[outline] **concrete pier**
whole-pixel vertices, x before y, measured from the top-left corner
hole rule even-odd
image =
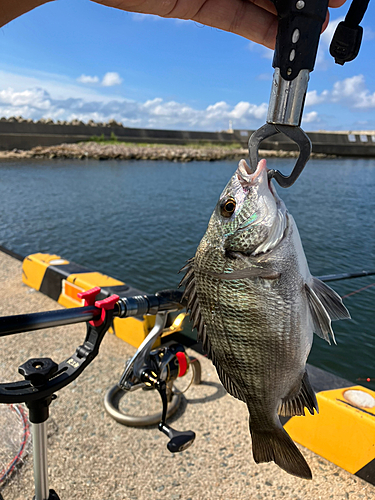
[[[171,425],[178,429],[195,431],[197,437],[192,447],[181,454],[171,454],[166,447],[167,439],[155,428],[131,428],[120,425],[104,412],[103,399],[106,390],[118,381],[126,359],[134,353],[134,348],[108,333],[103,341],[99,355],[77,380],[58,393],[58,398],[51,403],[48,427],[48,455],[50,487],[55,489],[62,500],[86,499],[95,500],[129,499],[134,500],[166,499],[171,500],[259,500],[272,498],[290,500],[321,500],[373,499],[375,494],[375,487],[350,474],[304,448],[299,447],[312,469],[313,481],[307,481],[290,476],[272,463],[257,465],[253,462],[248,425],[248,413],[244,404],[228,395],[223,389],[210,361],[202,356],[203,384],[188,389],[183,404],[171,421]],[[20,379],[17,367],[31,357],[50,357],[57,362],[69,356],[85,337],[85,324],[79,324],[1,338],[0,382]],[[0,252],[0,316],[59,309],[59,305],[44,295],[23,285],[21,281],[21,262]],[[28,456],[25,463],[1,492],[5,500],[18,500],[33,497],[33,480],[32,457]]]

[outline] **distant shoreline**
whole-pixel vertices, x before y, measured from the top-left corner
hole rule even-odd
[[[86,159],[107,160],[111,159],[128,160],[159,160],[180,162],[230,160],[231,159],[248,158],[248,149],[239,147],[212,145],[207,146],[201,145],[194,146],[170,145],[157,144],[147,145],[142,144],[102,143],[94,141],[90,142],[68,143],[51,146],[38,146],[28,150],[14,149],[10,151],[0,151],[0,159]],[[298,157],[298,152],[292,151],[260,150],[260,157]],[[327,158],[333,155],[319,154],[311,154],[315,158]]]

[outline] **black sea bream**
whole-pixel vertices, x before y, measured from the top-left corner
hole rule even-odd
[[[237,170],[222,193],[194,257],[183,269],[187,272],[180,284],[185,285],[185,294],[193,323],[198,332],[198,338],[211,359],[226,390],[233,396],[245,402],[248,406],[253,455],[256,463],[273,461],[286,471],[302,478],[311,478],[311,470],[302,455],[280,423],[279,416],[303,415],[305,407],[314,415],[314,408],[318,411],[317,401],[306,372],[306,361],[312,345],[314,332],[329,342],[334,339],[330,321],[350,317],[339,296],[322,282],[311,276],[295,222],[269,180],[265,160],[260,160],[255,173],[251,172],[245,161],[241,160]]]

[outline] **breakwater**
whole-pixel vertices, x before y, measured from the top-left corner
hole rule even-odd
[[[96,123],[91,121],[86,124],[78,120],[70,122],[54,122],[50,120],[43,119],[36,122],[19,118],[12,117],[8,119],[0,118],[0,150],[29,150],[38,146],[48,147],[63,144],[87,141],[93,137],[101,137],[105,139],[115,138],[119,141],[131,143],[187,145],[196,144],[228,145],[239,144],[242,148],[246,148],[248,140],[253,130],[239,130],[216,132],[165,130],[153,129],[129,128],[113,120],[106,123]],[[320,132],[307,132],[312,142],[314,153],[328,155],[375,157],[375,132],[363,131],[329,132],[322,131]],[[261,148],[265,150],[297,152],[297,145],[287,137],[280,133],[262,142]]]
[[[81,142],[79,143],[68,143],[52,146],[38,146],[28,150],[14,149],[10,151],[0,151],[0,159],[78,159],[83,160],[87,159],[100,160],[153,160],[179,162],[202,161],[233,160],[248,157],[248,149],[240,147],[231,147],[218,145],[212,146],[198,146],[194,147],[190,146],[166,145],[159,144],[153,145],[122,144],[122,143],[109,144],[94,142]],[[262,157],[291,157],[299,155],[294,151],[259,150]]]

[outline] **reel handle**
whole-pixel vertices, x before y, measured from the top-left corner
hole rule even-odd
[[[165,434],[170,440],[167,445],[168,450],[173,453],[177,452],[181,452],[185,450],[192,445],[195,439],[195,433],[192,431],[178,431],[174,429],[165,423],[160,422],[158,426],[159,430]]]
[[[166,424],[166,417],[168,404],[167,393],[167,386],[165,381],[159,379],[158,375],[153,371],[148,369],[143,372],[140,379],[147,385],[151,386],[152,384],[157,390],[161,397],[163,406],[162,413],[162,419],[157,428],[166,435],[170,440],[167,445],[168,450],[173,453],[184,451],[186,449],[195,441],[195,433],[192,431],[178,431]]]

